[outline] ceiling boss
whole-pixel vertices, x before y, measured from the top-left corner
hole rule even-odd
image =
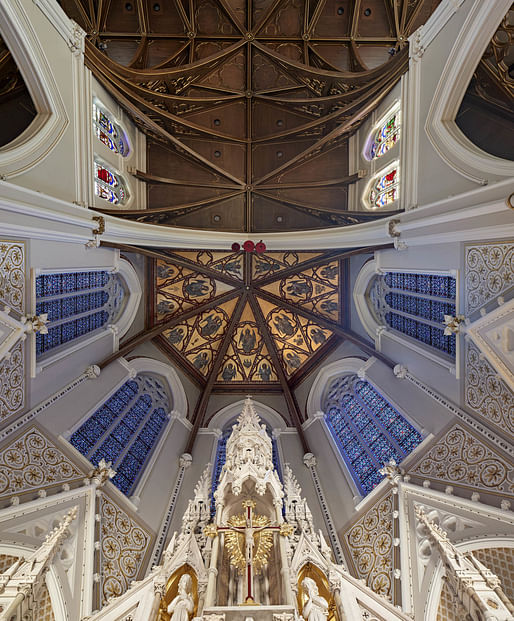
[[[217,536],[219,532],[225,533],[225,546],[229,552],[230,564],[236,567],[240,573],[246,577],[246,594],[243,605],[253,605],[257,603],[253,597],[253,579],[254,573],[259,573],[268,562],[269,554],[273,545],[273,532],[278,532],[283,536],[290,536],[294,530],[292,525],[285,523],[278,525],[271,525],[271,521],[268,517],[254,513],[255,502],[251,500],[246,500],[242,502],[245,513],[232,516],[228,519],[227,526],[218,526],[211,524],[205,527],[204,534],[213,538]]]

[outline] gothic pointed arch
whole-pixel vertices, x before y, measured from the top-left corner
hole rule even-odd
[[[471,180],[484,185],[493,179],[512,177],[514,173],[514,162],[488,154],[466,137],[455,121],[457,115],[467,88],[485,49],[491,40],[498,26],[510,9],[512,2],[508,0],[501,0],[490,6],[478,0],[475,1],[449,55],[437,86],[426,118],[425,129],[428,137],[434,149],[445,162],[458,173]]]
[[[52,151],[59,141],[69,123],[64,103],[51,68],[40,46],[33,26],[20,0],[0,3],[0,34],[8,47],[25,83],[37,114],[28,127],[16,138],[0,149],[0,168],[4,177],[13,177],[27,171],[40,162]]]

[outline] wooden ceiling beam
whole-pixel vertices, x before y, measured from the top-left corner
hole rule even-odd
[[[185,10],[183,5],[182,0],[174,0],[174,4],[181,19],[184,27],[186,31],[192,31],[192,26],[189,18]]]
[[[231,342],[231,337],[238,322],[239,322],[242,312],[247,301],[247,294],[244,292],[241,296],[232,315],[226,330],[224,338],[217,353],[212,367],[203,391],[198,400],[192,420],[193,427],[190,433],[188,441],[183,452],[191,454],[198,431],[200,428],[204,418],[211,393],[219,372],[223,363],[226,352]]]
[[[338,178],[319,181],[288,183],[264,184],[257,186],[261,189],[299,189],[303,188],[326,187],[341,185],[348,185],[356,182],[363,177],[360,173],[355,173],[353,174]]]
[[[249,296],[250,305],[257,321],[258,325],[262,326],[261,333],[283,389],[285,399],[291,419],[296,429],[300,439],[304,453],[310,453],[309,445],[303,432],[301,414],[295,397],[290,388],[274,342],[266,325],[265,319],[260,306],[251,293]]]
[[[93,207],[91,208],[104,213],[115,216],[126,217],[138,217],[147,215],[168,213],[171,215],[178,211],[191,210],[201,207],[207,206],[244,194],[243,190],[231,192],[210,198],[188,203],[184,203],[176,205],[133,210],[135,209],[108,209]],[[185,215],[181,213],[180,215]]]
[[[102,369],[109,365],[110,363],[127,354],[138,346],[153,339],[164,331],[172,328],[176,325],[202,312],[231,300],[239,295],[239,290],[234,290],[217,297],[210,301],[192,308],[168,320],[163,321],[148,329],[144,329],[126,342],[117,351],[103,359],[98,365]]]
[[[98,80],[118,101],[129,113],[132,116],[141,121],[144,126],[167,140],[190,155],[196,160],[204,165],[209,169],[234,182],[239,186],[244,183],[228,172],[217,166],[178,139],[159,125],[142,112],[128,99],[112,85],[110,81],[100,74],[94,74]]]
[[[324,7],[326,3],[326,0],[318,0],[317,4],[314,11],[309,23],[308,27],[306,31],[311,37],[313,32],[316,26],[323,11]]]
[[[244,37],[245,31],[244,25],[242,25],[236,15],[232,11],[230,4],[225,0],[218,0],[218,3],[229,20],[235,28],[240,34]]]
[[[367,355],[376,357],[393,369],[396,363],[377,350],[359,335],[351,330],[343,328],[341,325],[310,312],[301,305],[296,305],[274,295],[260,289],[255,291],[255,295],[276,305],[308,319],[314,323],[331,331],[344,339],[349,341],[361,348]]]
[[[242,286],[242,281],[228,276],[222,273],[201,264],[195,263],[177,255],[168,252],[164,249],[159,250],[152,250],[143,247],[117,243],[113,242],[101,241],[101,247],[108,247],[118,249],[124,252],[130,252],[140,254],[149,258],[158,260],[162,260],[169,263],[195,271],[208,277],[230,285],[236,288]]]
[[[253,286],[256,290],[271,283],[293,275],[297,275],[301,272],[318,266],[323,264],[346,259],[356,255],[372,253],[377,250],[389,249],[395,246],[391,243],[379,245],[360,247],[347,250],[335,251],[324,251],[321,255],[285,269],[271,276],[253,281]]]
[[[255,36],[257,36],[271,18],[278,7],[281,4],[282,0],[272,0],[274,1],[270,4],[258,23],[255,26],[252,31]]]
[[[145,182],[190,187],[214,189],[228,189],[240,191],[241,187],[244,187],[244,183],[235,184],[219,183],[215,182],[211,183],[203,182],[197,182],[190,180],[178,180],[180,179],[167,178],[151,174],[135,169],[136,170],[131,169],[129,172],[135,177]]]

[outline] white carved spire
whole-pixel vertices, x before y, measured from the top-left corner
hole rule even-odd
[[[465,553],[460,552],[450,541],[446,532],[428,518],[421,506],[416,506],[416,515],[418,520],[428,532],[428,536],[439,552],[444,565],[447,583],[472,619],[488,619],[492,621],[514,621],[514,606],[503,592],[499,578],[494,574],[469,552]]]
[[[59,550],[64,540],[68,537],[70,532],[69,528],[71,523],[77,516],[78,507],[74,506],[66,515],[54,530],[48,534],[43,544],[25,560],[18,559],[4,574],[0,575],[0,598],[2,609],[0,616],[0,621],[9,621],[18,609],[21,609],[19,618],[30,619],[30,612],[33,606],[33,602],[37,600],[45,575],[55,555]]]
[[[244,403],[243,409],[231,434],[227,441],[226,450],[226,460],[215,496],[217,500],[223,496],[227,484],[231,483],[231,490],[234,495],[240,495],[244,481],[250,478],[254,481],[257,493],[261,495],[265,493],[268,483],[272,483],[275,497],[282,498],[283,494],[281,485],[273,464],[272,442],[254,407],[252,400],[249,396]]]

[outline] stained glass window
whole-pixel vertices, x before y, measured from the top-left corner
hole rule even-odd
[[[379,173],[372,182],[367,199],[369,205],[371,209],[382,208],[398,200],[399,196],[399,171],[397,167],[395,167],[383,172]]]
[[[128,381],[98,408],[70,437],[70,443],[96,466],[102,458],[112,463],[117,475],[111,480],[125,495],[131,493],[163,431],[168,419],[169,401],[164,388],[160,381],[155,378],[140,374],[134,379]]]
[[[355,374],[336,379],[331,385],[324,404],[325,418],[328,427],[360,493],[366,495],[384,478],[379,471],[385,463],[392,459],[399,463],[423,440],[421,434],[367,381],[359,380]]]
[[[93,103],[93,121],[95,132],[99,140],[112,151],[125,157],[129,152],[129,148],[127,139],[125,133],[104,108],[97,103]]]
[[[48,334],[36,333],[36,354],[40,356],[58,346],[63,345],[79,337],[103,327],[108,323],[115,321],[120,312],[124,297],[124,289],[118,276],[105,271],[48,273],[40,275],[36,278],[36,314],[48,313]]]
[[[399,109],[390,115],[386,120],[376,131],[373,138],[370,143],[366,154],[367,158],[371,160],[379,158],[392,148],[396,144],[399,139],[400,131],[400,116]]]
[[[444,315],[455,315],[456,279],[450,276],[401,272],[389,272],[377,277],[370,293],[370,297],[378,320],[388,325],[393,329],[451,356],[456,356],[456,335],[444,336]]]
[[[113,204],[121,204],[125,203],[128,197],[128,193],[125,184],[120,175],[116,173],[106,165],[95,160],[94,165],[95,173],[95,192],[97,196]]]
[[[218,440],[214,467],[212,476],[211,497],[211,516],[214,516],[215,512],[215,506],[214,493],[218,486],[221,475],[221,472],[226,460],[226,447],[229,436],[230,437],[234,423],[231,423],[223,432]],[[282,480],[282,475],[278,447],[276,439],[272,437],[272,456],[273,464],[281,480]],[[271,429],[267,428],[268,435],[272,436]]]

